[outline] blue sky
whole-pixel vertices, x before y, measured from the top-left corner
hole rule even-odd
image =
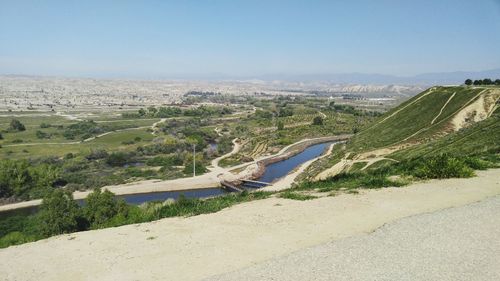
[[[352,72],[400,75],[411,75],[428,72],[444,72],[461,70],[474,71],[500,68],[500,0],[465,0],[319,1],[310,0],[296,1],[236,1],[88,1],[8,1],[0,0],[0,74],[26,74],[105,77],[169,77],[223,74],[238,76],[250,76],[272,74],[348,73]]]

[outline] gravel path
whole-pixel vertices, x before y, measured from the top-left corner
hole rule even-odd
[[[369,234],[361,235],[309,248],[234,272],[208,279],[209,280],[500,280],[500,195],[477,203],[427,214],[412,216],[384,226]]]

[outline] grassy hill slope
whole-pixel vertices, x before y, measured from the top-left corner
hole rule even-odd
[[[349,145],[351,151],[355,152],[359,152],[388,146],[408,142],[412,143],[426,141],[435,137],[436,133],[450,132],[454,129],[451,124],[451,119],[461,110],[473,103],[484,95],[491,92],[499,91],[499,89],[474,88],[470,87],[433,87],[416,96],[390,111],[385,114],[371,126],[362,131],[352,139]]]
[[[323,180],[341,173],[357,171],[370,170],[400,162],[429,157],[444,153],[463,156],[467,155],[476,156],[497,155],[500,149],[500,129],[499,114],[500,87],[472,87],[454,86],[452,87],[432,87],[388,112],[352,138],[346,145],[336,147],[332,156],[311,166],[306,176],[311,180]]]

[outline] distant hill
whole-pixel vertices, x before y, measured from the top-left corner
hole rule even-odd
[[[259,76],[255,78],[266,80],[300,81],[304,82],[311,81],[327,81],[332,83],[349,84],[369,84],[388,85],[392,84],[405,85],[425,85],[429,86],[436,85],[460,85],[467,79],[482,79],[487,78],[496,79],[500,79],[500,68],[491,70],[474,72],[470,71],[442,72],[434,73],[425,73],[413,76],[403,76],[376,74],[358,73],[319,74],[297,75],[290,75],[280,74]]]
[[[327,73],[295,74],[273,73],[258,75],[233,75],[221,73],[191,74],[148,77],[122,77],[123,80],[137,79],[142,80],[159,80],[166,81],[170,80],[189,81],[233,82],[245,82],[249,83],[268,82],[326,82],[332,84],[387,85],[421,85],[425,86],[444,85],[460,85],[467,79],[479,79],[490,78],[494,80],[500,78],[500,68],[483,71],[463,71],[447,72],[425,73],[412,76],[389,75],[373,73]],[[14,78],[18,77],[31,78],[40,78],[44,76],[16,75],[12,74],[0,75],[1,76]],[[116,79],[120,77],[94,77],[91,79]],[[48,76],[44,78],[55,78]]]

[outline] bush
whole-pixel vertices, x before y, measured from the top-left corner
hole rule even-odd
[[[455,157],[444,154],[421,160],[416,166],[412,173],[415,176],[424,179],[456,178],[460,178],[471,177],[475,175],[473,169],[466,164],[465,161]]]
[[[38,130],[36,132],[36,137],[39,139],[46,139],[50,138],[50,135],[42,131]]]
[[[311,124],[316,125],[323,125],[323,118],[319,117],[321,116],[316,116],[315,118],[314,116],[313,123]]]
[[[197,161],[195,165],[196,175],[200,175],[206,172],[207,170],[203,163]],[[189,162],[185,163],[185,166],[183,172],[187,175],[192,175],[193,173],[193,163],[191,159],[191,162]]]
[[[282,121],[278,121],[277,125],[277,129],[279,130],[283,130],[284,129],[284,125]]]
[[[26,129],[24,125],[18,120],[16,119],[12,119],[10,125],[9,129],[16,131],[25,131]]]
[[[82,139],[86,139],[95,135],[99,134],[104,133],[104,129],[100,127],[97,123],[92,120],[88,121],[81,121],[77,123],[69,125],[65,130],[62,135],[67,139],[75,139],[78,135]]]
[[[496,166],[491,163],[491,162],[483,160],[479,158],[475,157],[466,157],[464,160],[465,164],[469,167],[475,170],[485,170],[489,168],[493,168]]]
[[[29,242],[35,241],[37,239],[33,236],[24,234],[24,233],[17,231],[13,231],[15,232],[11,232],[4,236],[0,238],[0,248],[4,248],[13,245],[17,245]]]
[[[91,228],[98,228],[104,225],[111,219],[120,213],[126,216],[127,208],[126,203],[122,200],[117,200],[112,192],[105,190],[103,193],[100,188],[96,188],[93,192],[89,194],[85,201],[87,203],[83,209],[83,213],[85,217]]]
[[[60,179],[60,169],[56,166],[51,164],[43,163],[35,165],[25,160],[0,160],[0,197],[7,197],[14,196],[23,199],[30,199],[39,198],[51,191],[54,184],[56,182]]]
[[[106,159],[106,163],[111,166],[123,166],[128,163],[129,159],[130,158],[128,154],[123,152],[115,152],[110,154],[109,154]]]
[[[87,160],[94,160],[103,159],[108,157],[108,154],[106,150],[102,149],[98,149],[96,150],[92,150],[86,157]]]
[[[79,222],[81,218],[78,205],[73,199],[72,195],[70,192],[57,189],[43,199],[40,212],[41,228],[42,234],[48,236],[77,231],[79,228]]]

